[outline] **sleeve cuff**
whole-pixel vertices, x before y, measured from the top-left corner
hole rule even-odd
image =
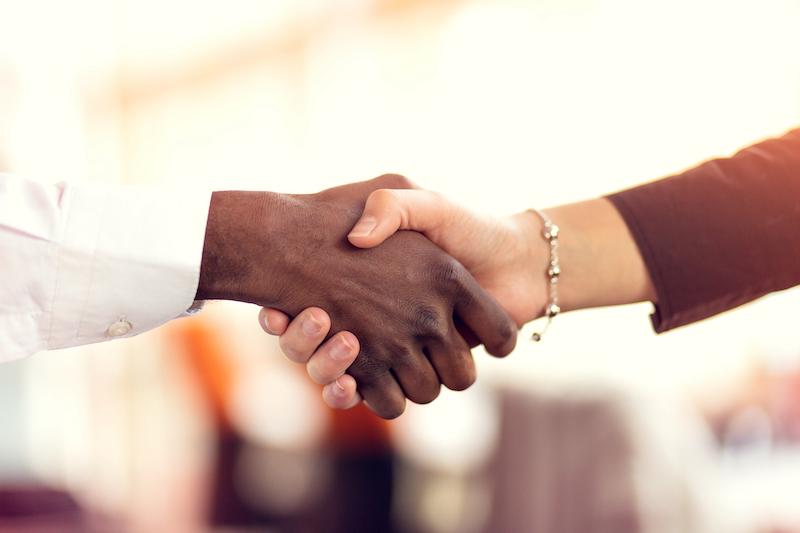
[[[68,215],[59,244],[57,273],[47,347],[53,349],[136,335],[156,327],[174,318],[196,313],[203,304],[194,301],[197,288],[211,192],[144,190],[130,187],[116,188],[73,187],[67,190]]]

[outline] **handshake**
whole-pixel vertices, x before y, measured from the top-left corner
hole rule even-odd
[[[362,398],[377,415],[391,419],[404,412],[406,398],[419,404],[434,401],[442,384],[453,390],[464,390],[476,380],[476,370],[469,348],[482,343],[490,354],[504,357],[515,348],[518,326],[537,317],[544,308],[546,244],[534,227],[540,223],[533,212],[505,220],[479,219],[434,193],[416,189],[404,176],[386,175],[369,181],[342,186],[311,195],[288,195],[260,192],[220,192],[213,195],[208,220],[197,299],[234,299],[263,306],[259,321],[267,332],[281,335],[281,347],[290,359],[306,363],[311,378],[326,386],[323,395],[331,406],[349,407]],[[542,269],[528,259],[537,256]]]
[[[263,305],[259,321],[267,332],[278,336],[288,358],[306,364],[311,379],[326,385],[322,395],[329,405],[346,409],[362,399],[380,416],[391,418],[403,413],[406,398],[421,404],[435,400],[442,384],[456,391],[470,386],[477,376],[469,348],[482,343],[490,354],[503,357],[514,349],[517,328],[541,316],[551,318],[562,311],[648,301],[654,303],[653,324],[657,333],[695,322],[763,296],[798,284],[797,228],[797,176],[800,165],[800,129],[779,138],[763,141],[727,159],[712,160],[686,172],[608,196],[556,207],[539,214],[527,211],[503,218],[480,217],[431,192],[418,190],[402,176],[390,175],[309,195],[292,196],[263,193],[217,193],[212,197],[197,298],[235,299]]]

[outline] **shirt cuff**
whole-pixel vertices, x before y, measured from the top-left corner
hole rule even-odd
[[[176,317],[191,314],[199,308],[194,300],[197,289],[211,193],[207,191],[184,191],[144,190],[131,187],[103,188],[74,186],[66,190],[67,218],[59,240],[55,289],[47,344],[48,350],[132,336],[154,328]]]

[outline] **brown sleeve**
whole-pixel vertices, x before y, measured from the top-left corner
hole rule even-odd
[[[770,293],[800,284],[800,128],[780,138],[768,140],[743,150],[731,158],[713,160],[680,174],[608,196],[624,218],[638,246],[655,287],[657,298],[656,310],[652,317],[655,331],[662,332],[715,315]]]

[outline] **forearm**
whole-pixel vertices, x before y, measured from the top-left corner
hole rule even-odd
[[[601,198],[552,208],[546,211],[557,222],[562,230],[559,241],[561,261],[566,271],[559,288],[561,307],[565,310],[571,310],[625,304],[647,301],[655,301],[656,296],[647,270],[629,229],[615,207],[606,199]]]
[[[559,237],[561,270],[559,294],[562,311],[645,301],[655,302],[654,327],[659,332],[700,320],[738,306],[771,292],[788,288],[800,283],[800,149],[800,129],[781,138],[769,140],[743,150],[730,158],[709,161],[675,176],[645,184],[604,198],[544,210],[562,230]],[[541,235],[541,221],[530,212],[514,217],[528,227],[530,263],[537,266],[550,250]],[[544,285],[548,281],[539,268],[534,273]]]

